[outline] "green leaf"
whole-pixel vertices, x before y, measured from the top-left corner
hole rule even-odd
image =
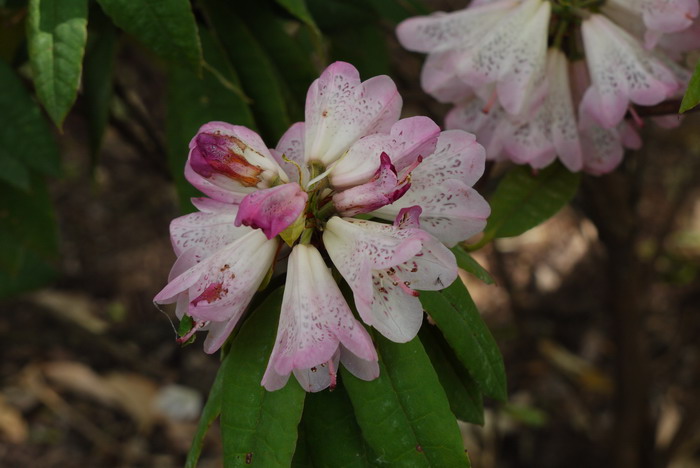
[[[414,0],[364,0],[362,1],[375,11],[382,19],[387,19],[393,23],[398,23],[403,20],[413,16],[426,15],[431,11],[419,2]]]
[[[420,339],[425,348],[448,398],[451,409],[457,418],[464,421],[480,425],[484,424],[483,405],[483,400],[481,391],[478,385],[456,359],[440,334],[434,327],[425,324],[419,333]]]
[[[28,8],[28,49],[37,95],[55,124],[60,128],[67,114],[75,101],[79,85],[83,58],[87,36],[87,0],[30,0]]]
[[[307,7],[305,0],[276,0],[276,2],[290,13],[308,26],[314,31],[320,33],[316,24]]]
[[[207,15],[234,66],[239,74],[244,92],[253,100],[252,108],[264,141],[275,142],[292,124],[285,96],[285,86],[282,80],[282,74],[276,70],[273,62],[262,46],[260,36],[265,34],[264,30],[257,29],[253,30],[247,22],[242,20],[234,4],[223,0],[205,0]]]
[[[14,158],[6,151],[0,148],[0,179],[1,179],[16,187],[25,191],[29,191],[30,187],[30,174],[28,169],[24,165]]]
[[[46,184],[41,178],[34,176],[31,182],[31,191],[24,192],[0,182],[0,230],[8,234],[14,241],[16,246],[22,246],[46,258],[54,258],[58,252],[57,231],[51,201]]]
[[[201,195],[196,190],[184,177],[184,169],[189,150],[188,144],[202,125],[210,121],[219,120],[249,127],[255,128],[252,113],[240,95],[226,86],[217,76],[206,69],[202,77],[198,77],[194,72],[186,68],[173,65],[169,70],[167,101],[166,132],[169,164],[181,202],[181,206],[184,211],[192,211],[189,198]],[[224,53],[206,30],[201,30],[201,38],[205,60],[212,67],[216,69],[223,79],[237,87],[239,83],[237,75]]]
[[[226,468],[244,466],[251,464],[263,467],[289,467],[297,440],[297,427],[302,415],[305,393],[293,377],[284,388],[270,393],[260,385],[274,343],[283,292],[281,288],[273,292],[252,314],[233,341],[224,369],[221,426]]]
[[[488,285],[495,284],[494,280],[488,271],[483,267],[459,245],[450,249],[455,256],[458,266],[476,277]]]
[[[484,394],[500,400],[505,400],[507,396],[506,376],[502,356],[496,343],[479,313],[467,290],[458,278],[451,286],[440,291],[422,291],[420,297],[424,308],[430,315],[457,356],[480,387]]]
[[[355,419],[354,411],[347,394],[342,385],[338,385],[333,391],[326,391],[311,393],[307,396],[302,420],[305,436],[312,443],[305,446],[314,467],[326,467],[330,468],[349,467],[365,467],[370,466],[370,460],[373,454],[368,455],[368,449]]]
[[[364,437],[378,457],[376,462],[393,466],[431,467],[469,467],[469,462],[464,450],[459,430],[445,393],[431,364],[418,338],[403,344],[394,343],[375,333],[375,340],[380,360],[380,377],[368,382],[358,379],[342,368],[342,377]]]
[[[189,0],[97,0],[102,8],[113,20],[116,25],[136,38],[162,58],[173,63],[186,63],[193,70],[199,73],[202,65],[202,53],[196,23]]]
[[[697,106],[700,102],[700,59],[697,64],[694,72],[691,78],[686,92],[681,103],[679,113],[683,113]]]
[[[235,10],[251,31],[265,31],[265,34],[256,34],[255,38],[269,57],[275,74],[280,80],[280,84],[290,118],[295,121],[300,121],[304,119],[304,111],[303,106],[309,86],[317,78],[318,73],[311,61],[311,50],[304,50],[293,38],[288,31],[288,23],[276,16],[266,2],[239,2]]]
[[[31,189],[23,192],[0,181],[0,297],[5,297],[38,287],[53,279],[57,274],[50,262],[55,258],[58,249],[56,228],[48,190],[43,180],[35,174],[30,181]]]
[[[501,181],[489,201],[492,210],[483,237],[490,239],[495,238],[517,236],[545,221],[556,213],[568,203],[576,193],[580,179],[580,173],[572,173],[559,163],[555,163],[540,171],[536,174],[529,168],[525,166],[519,166],[511,170]]]
[[[93,166],[96,162],[96,156],[100,149],[104,133],[107,125],[113,91],[112,80],[117,47],[117,38],[116,29],[106,16],[102,13],[98,6],[94,3],[90,21],[91,26],[96,26],[90,33],[90,40],[88,44],[85,60],[83,80],[83,85],[86,108],[90,150],[92,158]]]
[[[218,418],[221,413],[222,403],[223,377],[223,370],[227,362],[227,357],[221,365],[210,390],[207,401],[202,411],[192,443],[186,459],[185,468],[196,468],[198,460],[201,454],[205,437],[212,423]]]
[[[24,165],[50,175],[57,175],[59,171],[59,154],[57,146],[52,134],[39,108],[14,72],[4,61],[0,60],[0,147],[4,152],[6,157],[10,157]]]

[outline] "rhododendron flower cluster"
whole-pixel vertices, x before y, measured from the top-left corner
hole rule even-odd
[[[221,347],[241,319],[252,297],[274,272],[287,271],[276,341],[262,383],[269,390],[283,388],[292,372],[306,390],[317,391],[334,385],[340,363],[360,379],[371,380],[379,375],[377,356],[369,333],[353,313],[333,275],[334,268],[348,285],[359,319],[396,343],[414,339],[424,318],[418,291],[444,289],[457,278],[457,265],[448,247],[483,230],[491,208],[472,187],[484,171],[485,152],[472,135],[462,130],[443,131],[427,117],[399,118],[403,102],[391,78],[380,76],[361,82],[356,68],[338,61],[327,68],[308,90],[304,121],[293,125],[271,150],[253,130],[217,121],[205,124],[192,140],[185,172],[187,179],[208,197],[193,199],[197,212],[173,220],[170,234],[177,258],[166,287],[153,299],[158,303],[177,303],[176,313],[179,318],[189,317],[194,325],[180,340],[188,340],[197,330],[207,330],[204,350],[210,354]]]
[[[407,49],[428,54],[421,76],[422,88],[442,102],[453,103],[454,107],[446,117],[445,127],[470,130],[486,148],[488,160],[508,159],[537,168],[547,166],[558,157],[569,170],[599,174],[611,171],[620,163],[625,148],[638,148],[642,143],[635,130],[641,123],[634,106],[650,106],[681,96],[689,78],[689,72],[676,63],[682,52],[700,47],[700,24],[698,20],[698,0],[578,0],[567,1],[527,0],[476,0],[465,10],[408,19],[397,27],[399,42]],[[624,119],[629,112],[634,119],[631,123]]]

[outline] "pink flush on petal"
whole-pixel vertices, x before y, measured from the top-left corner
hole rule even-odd
[[[260,181],[259,177],[263,169],[247,161],[243,153],[247,145],[239,139],[229,135],[206,133],[199,133],[195,138],[196,146],[192,152],[190,164],[195,171],[202,176],[208,178],[214,173],[220,173],[239,182],[242,186],[253,187]]]
[[[336,208],[343,216],[352,216],[373,211],[392,203],[402,197],[410,187],[410,172],[423,161],[420,155],[413,164],[405,169],[403,177],[399,177],[395,168],[387,154],[383,152],[380,157],[380,165],[371,180],[363,184],[335,194],[332,198]]]
[[[238,226],[244,225],[261,229],[270,240],[290,226],[303,212],[309,195],[296,183],[288,183],[268,189],[255,191],[247,195],[241,202],[234,224]]]

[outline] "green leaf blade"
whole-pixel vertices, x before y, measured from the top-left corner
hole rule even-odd
[[[269,467],[288,467],[291,463],[297,439],[297,427],[302,415],[305,393],[293,377],[285,387],[274,392],[268,392],[261,383],[274,342],[276,329],[274,325],[278,320],[282,297],[282,288],[270,294],[245,323],[233,342],[224,368],[221,421],[221,426],[226,468],[251,465]]]
[[[341,384],[332,391],[325,390],[307,395],[302,422],[304,428],[305,436],[314,443],[307,446],[308,456],[312,461],[313,466],[335,468],[347,467],[362,468],[371,466],[369,460],[373,457],[363,439],[355,418],[354,412],[347,393]]]
[[[532,170],[525,166],[516,167],[507,174],[499,184],[489,202],[492,209],[484,234],[486,239],[517,236],[545,221],[555,214],[569,202],[576,193],[580,180],[580,173],[570,173],[562,164],[555,163],[533,175]]]
[[[378,464],[387,463],[396,466],[437,467],[469,467],[469,462],[464,450],[458,428],[444,391],[418,338],[408,343],[396,344],[375,333],[377,349],[380,359],[380,377],[370,382],[362,381],[343,369],[342,377],[364,437],[376,454]]]
[[[202,53],[197,26],[189,0],[97,0],[103,9],[121,29],[132,35],[162,58],[173,63],[187,63],[193,71],[199,73],[202,65]]]
[[[442,332],[444,337],[460,360],[485,394],[499,400],[505,400],[507,396],[506,376],[502,357],[499,349],[494,339],[480,315],[466,288],[458,278],[450,287],[439,291],[422,291],[420,296],[423,306],[433,319]]]
[[[679,113],[683,113],[697,106],[700,102],[700,60],[699,60],[689,82],[687,90],[682,100]]]
[[[66,116],[76,99],[78,90],[87,35],[87,0],[65,0],[58,2],[54,0],[30,0],[28,8],[28,49],[37,95],[55,124],[60,128]]]
[[[29,93],[13,70],[4,61],[0,60],[0,117],[0,146],[4,153],[4,157],[11,158],[19,163],[48,175],[58,175],[60,158],[58,148],[49,127],[38,106],[31,98]]]
[[[205,437],[211,425],[221,414],[223,386],[223,371],[227,362],[226,358],[222,363],[217,373],[214,381],[210,390],[208,398],[202,411],[192,443],[186,459],[185,468],[196,468],[202,450]]]
[[[488,271],[483,267],[459,245],[450,249],[455,256],[459,268],[461,268],[479,279],[489,285],[495,284],[495,281]]]
[[[430,326],[423,326],[419,334],[420,339],[423,344],[448,398],[451,409],[457,418],[463,421],[480,425],[484,424],[483,400],[481,391],[477,384],[460,364],[455,361],[443,339],[439,336],[439,331]]]

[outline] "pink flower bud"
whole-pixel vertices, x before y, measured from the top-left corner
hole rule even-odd
[[[238,226],[244,225],[261,229],[269,240],[273,238],[293,223],[305,209],[308,196],[297,183],[289,183],[267,189],[255,191],[247,195],[241,202],[234,224]]]

